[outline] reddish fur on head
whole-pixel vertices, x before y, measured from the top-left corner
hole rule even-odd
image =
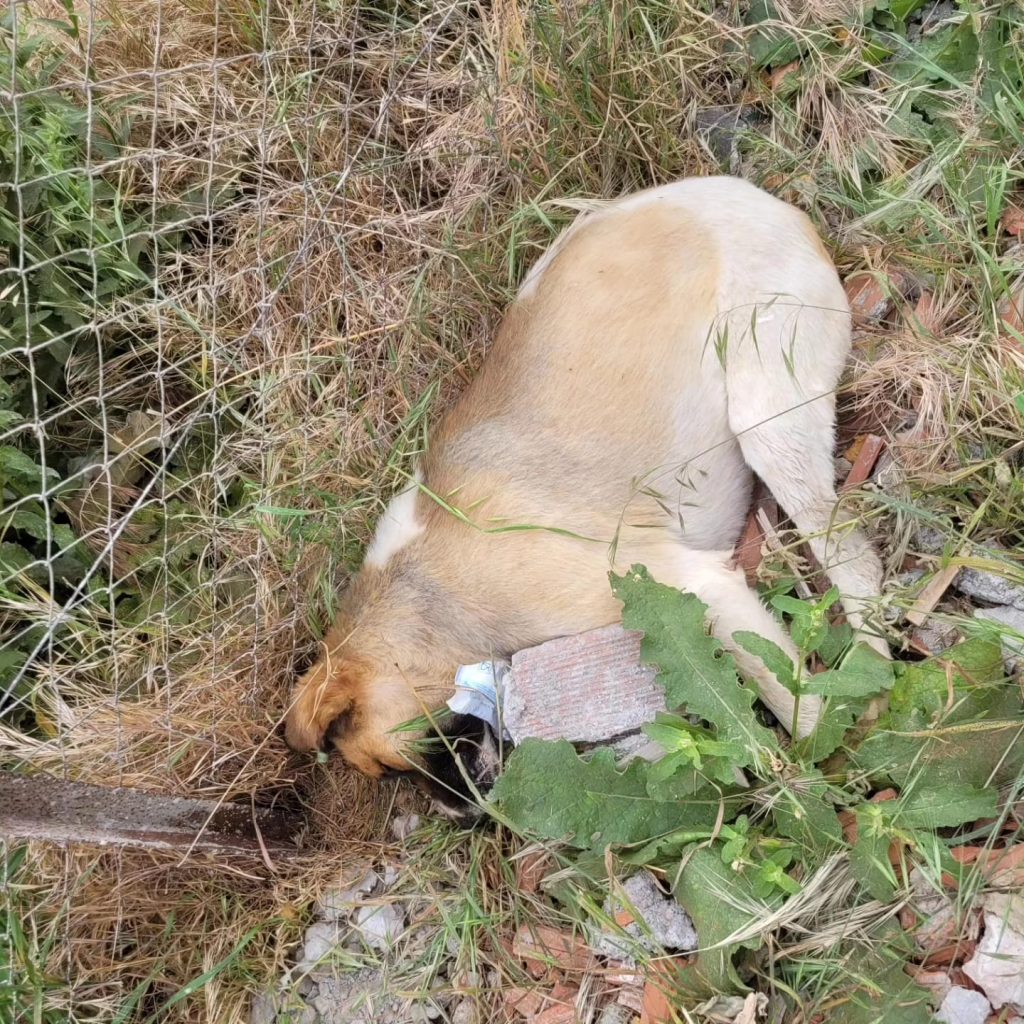
[[[351,710],[361,687],[360,673],[354,663],[340,660],[335,662],[329,650],[298,682],[285,722],[285,734],[288,745],[298,751],[317,751],[323,748],[328,729],[341,715]]]

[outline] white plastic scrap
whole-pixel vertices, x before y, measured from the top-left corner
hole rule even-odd
[[[500,735],[505,739],[511,739],[501,720],[501,707],[505,685],[511,670],[510,663],[501,659],[462,666],[457,670],[455,682],[456,692],[446,705],[457,714],[471,715],[488,723],[496,735]]]

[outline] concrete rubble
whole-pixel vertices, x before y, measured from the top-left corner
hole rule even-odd
[[[934,1019],[942,1024],[985,1024],[991,1010],[990,1004],[984,995],[976,991],[954,985],[946,995]]]
[[[592,928],[591,945],[595,952],[613,958],[630,967],[635,963],[634,954],[641,949],[651,953],[658,953],[664,950],[674,952],[690,952],[698,947],[697,935],[690,917],[677,902],[663,892],[649,872],[641,871],[627,879],[621,886],[624,899],[608,897],[604,905],[604,911],[618,926],[613,930],[609,928]]]

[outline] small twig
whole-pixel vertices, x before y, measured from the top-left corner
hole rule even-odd
[[[793,574],[795,579],[795,588],[801,599],[808,600],[813,598],[813,591],[800,574],[796,561],[782,543],[775,528],[768,518],[763,509],[758,509],[757,517],[765,536],[765,544],[772,553],[778,555]]]

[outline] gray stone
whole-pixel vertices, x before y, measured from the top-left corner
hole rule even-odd
[[[987,609],[976,609],[974,618],[995,622],[1002,626],[1006,626],[1020,634],[1024,635],[1024,610],[1006,606]],[[1024,660],[1024,641],[1009,637],[1004,637],[1002,641],[1003,657],[1007,670],[1013,672]]]
[[[272,1024],[276,1021],[278,1010],[277,1000],[272,993],[264,992],[259,992],[252,998],[249,1017],[249,1024]]]
[[[695,123],[696,133],[707,145],[717,160],[728,168],[731,173],[735,173],[739,165],[738,143],[743,133],[750,130],[755,125],[755,119],[753,114],[738,107],[720,106],[711,106],[697,111]]]
[[[1009,606],[1024,610],[1024,586],[1017,585],[994,573],[970,568],[963,568],[952,583],[956,589],[970,598],[993,605]]]
[[[945,997],[934,1019],[943,1024],[984,1024],[991,1012],[991,1007],[984,995],[973,990],[954,986]]]
[[[971,959],[964,964],[964,971],[983,991],[996,1011],[1006,1007],[1017,1013],[1024,1013],[1024,897],[1006,893],[991,893],[982,900],[984,915],[984,932]]]
[[[405,927],[405,919],[403,911],[396,904],[383,904],[376,906],[361,906],[355,914],[355,927],[368,947],[381,952],[387,951],[394,943]]]
[[[648,872],[642,871],[629,878],[622,887],[630,907],[617,900],[606,900],[604,910],[610,919],[624,909],[638,918],[623,929],[629,939],[618,933],[593,929],[591,943],[595,952],[631,963],[631,954],[638,946],[654,954],[663,950],[687,952],[698,948],[698,939],[692,922],[685,910],[672,898],[665,895]]]
[[[918,644],[933,653],[940,653],[947,650],[956,644],[960,638],[960,633],[956,626],[951,624],[930,619],[923,625],[915,628],[912,633],[912,639]]]
[[[473,998],[466,998],[461,1000],[454,1008],[450,1016],[450,1024],[480,1024],[480,1014],[477,1000]]]
[[[380,881],[377,871],[369,870],[356,885],[344,888],[330,888],[325,891],[316,907],[317,916],[326,921],[339,921],[353,910],[354,906],[362,902],[362,897],[372,894]]]
[[[396,883],[400,876],[400,871],[397,866],[388,864],[385,868],[382,877],[384,889],[388,889]]]
[[[344,936],[348,932],[348,928],[336,922],[321,921],[313,924],[305,932],[303,949],[300,960],[300,967],[306,967],[314,965],[322,961],[335,949],[340,945]]]
[[[925,554],[940,554],[944,549],[947,542],[947,536],[932,526],[923,524],[915,526],[913,533],[913,543],[919,552]]]
[[[633,1011],[629,1007],[616,1003],[610,1003],[603,1008],[597,1020],[597,1024],[628,1024],[634,1017]]]
[[[306,1005],[291,1007],[281,1010],[277,1019],[279,1024],[317,1024],[317,1013],[313,1006]]]
[[[368,968],[335,977],[322,979],[320,983],[320,994],[312,1001],[321,1024],[382,1024],[384,1004],[386,1000],[383,972]]]

